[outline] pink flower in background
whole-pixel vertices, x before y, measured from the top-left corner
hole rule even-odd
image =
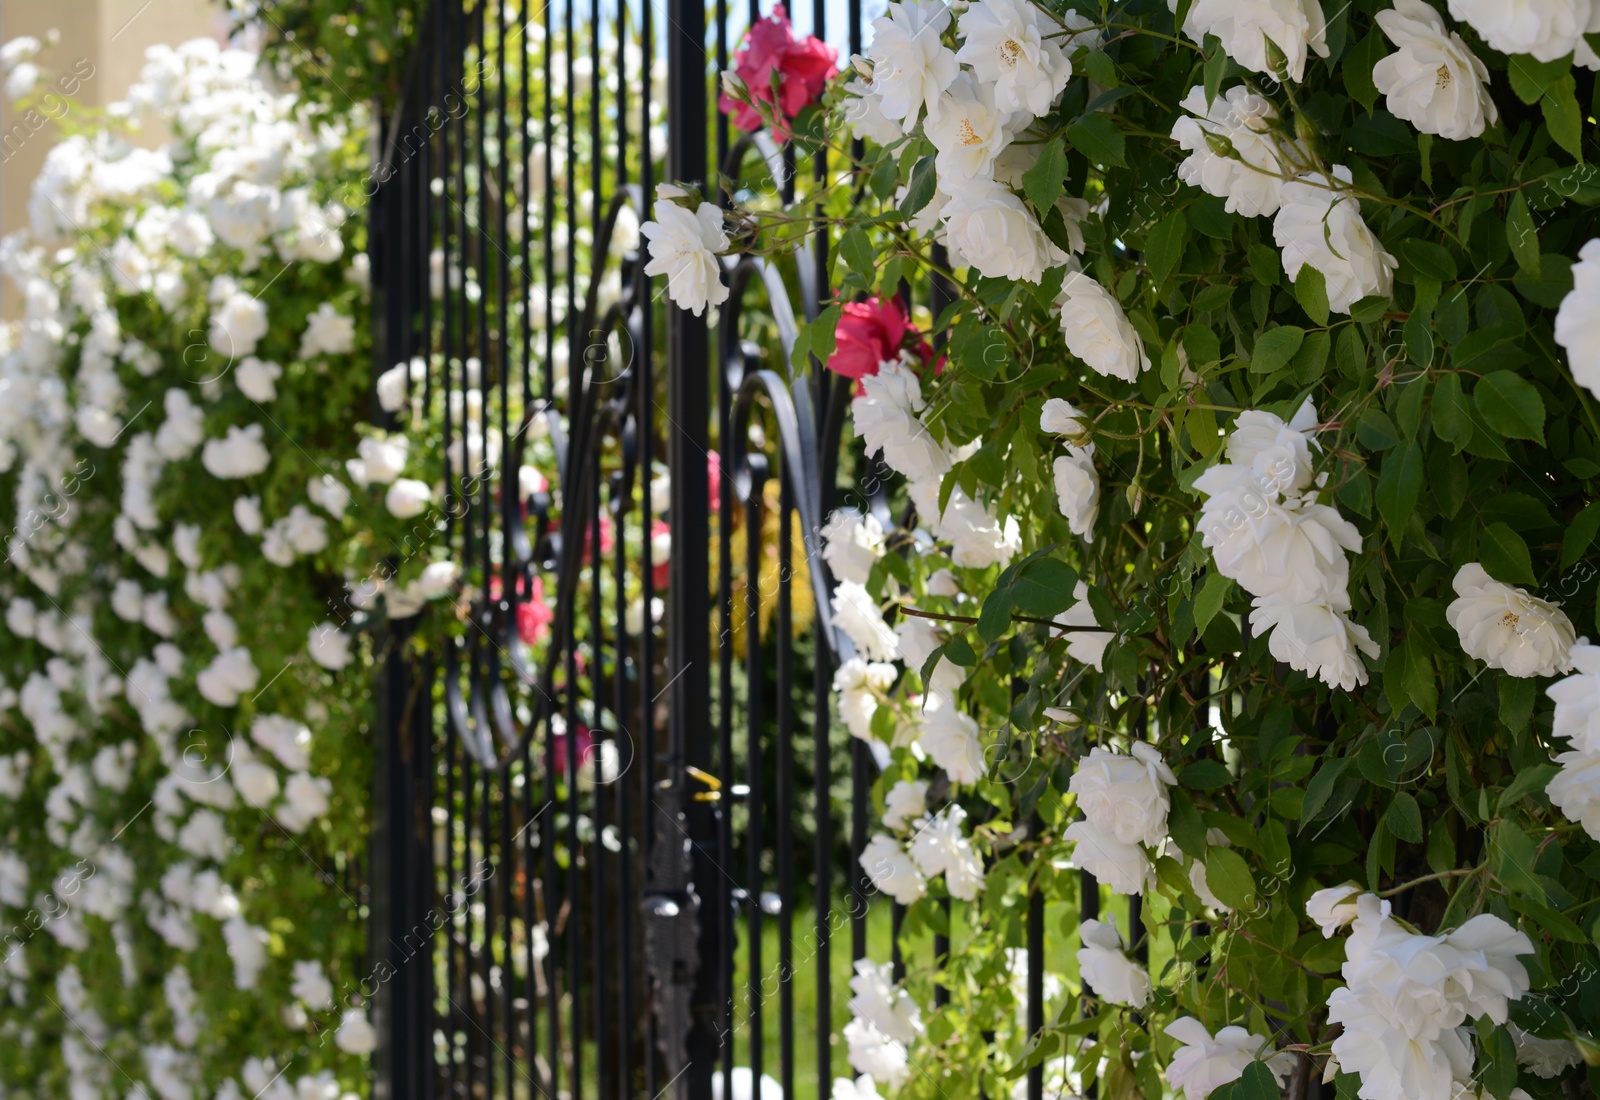
[[[588,728],[580,724],[577,728],[576,737],[576,750],[578,767],[580,771],[592,765],[594,750],[593,736]],[[569,750],[567,742],[567,733],[555,731],[552,735],[553,744],[554,770],[557,775],[566,775],[569,765]]]
[[[817,101],[828,80],[837,72],[837,50],[812,36],[796,37],[784,5],[777,4],[770,15],[760,20],[746,32],[743,45],[734,58],[734,71],[747,87],[751,102],[736,102],[724,94],[718,102],[721,109],[732,116],[736,125],[745,132],[760,129],[763,120],[752,102],[772,103],[781,119],[774,137],[784,141],[790,135],[783,121],[793,121],[805,107]]]
[[[718,512],[720,508],[721,469],[720,454],[716,451],[711,449],[708,453],[707,471],[708,475],[708,489],[710,509],[713,513]]]
[[[518,635],[524,644],[533,645],[547,637],[554,613],[546,601],[541,577],[533,576],[529,593],[524,600],[517,605],[516,614]]]

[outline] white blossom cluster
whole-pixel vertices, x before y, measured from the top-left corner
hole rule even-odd
[[[299,463],[298,443],[278,435],[269,406],[285,379],[352,352],[357,334],[349,308],[325,301],[304,318],[274,313],[268,285],[292,265],[330,266],[359,296],[366,278],[365,257],[346,258],[341,205],[313,199],[313,184],[347,133],[259,79],[253,55],[203,40],[150,50],[139,80],[110,114],[171,136],[160,149],[134,147],[116,126],[67,138],[52,149],[29,200],[30,226],[0,243],[0,272],[19,289],[24,319],[0,335],[0,471],[14,477],[17,526],[6,543],[10,570],[0,586],[9,639],[0,660],[0,706],[37,741],[37,750],[0,754],[0,798],[7,804],[43,790],[44,819],[0,847],[0,918],[9,929],[31,911],[48,914],[33,936],[7,938],[0,990],[22,1018],[47,1012],[49,992],[78,1027],[62,1031],[60,1055],[71,1096],[125,1091],[95,1047],[109,1036],[101,1011],[153,973],[166,1008],[139,1021],[140,1060],[122,1063],[137,1092],[172,1100],[202,1096],[202,1079],[228,1077],[215,1097],[337,1100],[343,1090],[331,1071],[287,1076],[262,1051],[246,1065],[218,1065],[208,1047],[208,1006],[248,992],[278,1016],[274,990],[295,978],[290,1008],[332,1009],[322,960],[272,957],[265,913],[235,861],[247,829],[305,833],[330,813],[335,787],[312,760],[313,731],[328,715],[313,701],[300,716],[270,713],[252,705],[279,669],[259,667],[260,627],[237,597],[245,574],[262,568],[237,530],[257,537],[268,568],[324,552],[350,494],[336,478],[320,476],[268,522],[260,489],[279,462]],[[245,491],[230,515],[181,520],[183,488],[236,480]],[[350,660],[349,637],[327,622],[300,648],[307,666],[337,669]],[[298,362],[273,363],[255,356],[269,332],[300,330]],[[341,1050],[371,1049],[364,1009],[335,1025]],[[30,965],[45,934],[69,957],[51,976]],[[158,351],[138,335],[192,329],[189,349]],[[205,707],[233,710],[236,733],[194,727]],[[119,965],[77,965],[70,958],[110,949]],[[91,542],[94,522],[109,526],[111,537]],[[131,396],[165,380],[148,403]],[[232,561],[220,557],[228,545],[247,549]],[[231,968],[206,964],[225,951]]]
[[[1568,741],[1570,748],[1554,758],[1561,769],[1548,783],[1545,791],[1552,803],[1565,817],[1581,825],[1592,838],[1600,839],[1600,648],[1585,642],[1571,646],[1568,659],[1576,671],[1545,689],[1554,704],[1551,735]]]
[[[1346,985],[1328,998],[1329,1020],[1343,1027],[1331,1046],[1337,1069],[1360,1076],[1362,1100],[1451,1100],[1462,1093],[1476,1094],[1472,1021],[1484,1016],[1498,1025],[1507,1023],[1509,1004],[1529,991],[1529,975],[1518,957],[1535,953],[1529,937],[1493,914],[1479,914],[1452,932],[1427,937],[1410,931],[1391,916],[1389,903],[1350,884],[1317,892],[1307,903],[1307,914],[1323,928],[1325,937],[1348,923],[1350,930],[1342,972]]]
[[[1226,443],[1225,461],[1206,470],[1193,484],[1206,497],[1196,525],[1221,574],[1236,581],[1254,597],[1250,625],[1268,634],[1272,656],[1347,692],[1368,681],[1367,671],[1358,654],[1378,657],[1378,647],[1364,627],[1350,619],[1349,554],[1361,550],[1361,533],[1333,507],[1319,502],[1312,453],[1316,411],[1308,399],[1288,422],[1260,409],[1242,412]]]

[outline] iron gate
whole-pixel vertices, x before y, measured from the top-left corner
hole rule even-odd
[[[866,844],[874,763],[865,745],[831,722],[830,677],[850,644],[828,626],[828,581],[816,535],[836,501],[849,382],[817,367],[786,380],[796,325],[829,299],[826,239],[788,271],[748,257],[727,273],[731,294],[715,326],[672,308],[643,272],[636,230],[658,179],[715,181],[795,192],[794,152],[730,130],[708,95],[734,47],[726,1],[668,0],[664,12],[641,0],[458,0],[433,4],[399,104],[388,105],[381,127],[371,210],[378,372],[404,362],[411,409],[437,417],[444,445],[434,464],[447,492],[439,517],[394,553],[396,569],[443,549],[463,570],[455,604],[392,626],[380,694],[374,930],[380,1097],[687,1097],[738,1096],[735,1069],[774,1074],[784,1097],[827,1096],[844,1063],[838,960],[865,958],[873,919],[887,925],[898,972],[900,909],[872,900],[856,859]],[[1036,893],[1028,914],[1029,1028],[1043,1027],[1043,903]],[[526,639],[541,589],[556,595],[553,621]],[[861,0],[849,0],[848,48],[859,51],[864,23]],[[820,0],[796,22],[822,37],[827,4]],[[946,289],[906,287],[938,313]],[[1041,1097],[1042,1069],[1027,1076],[1030,1100]],[[881,490],[859,501],[888,517]],[[819,153],[812,178],[841,168]],[[1099,908],[1088,879],[1082,913]],[[541,484],[539,454],[555,466]]]

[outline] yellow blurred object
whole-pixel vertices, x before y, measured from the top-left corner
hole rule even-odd
[[[763,496],[758,614],[762,642],[769,641],[776,611],[780,577],[779,548],[778,482],[773,480],[766,483]],[[735,508],[729,543],[731,561],[732,607],[731,643],[736,661],[744,655],[747,617],[747,546],[743,507]],[[791,622],[793,635],[809,632],[815,618],[815,608],[800,521],[798,514],[791,517]],[[710,550],[714,576],[718,575],[719,540],[713,535]],[[713,652],[718,644],[713,626]],[[712,592],[713,605],[717,595]]]

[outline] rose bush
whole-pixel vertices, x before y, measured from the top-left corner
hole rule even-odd
[[[1556,1095],[1583,1086],[1598,1047],[1600,795],[1593,717],[1600,461],[1594,271],[1600,180],[1591,166],[1600,5],[1396,0],[1137,3],[904,0],[875,22],[870,47],[827,87],[818,111],[776,115],[732,81],[725,107],[751,110],[842,170],[790,205],[744,194],[727,209],[668,190],[701,221],[696,270],[748,251],[781,262],[827,231],[834,298],[794,342],[793,369],[828,366],[853,380],[854,476],[890,490],[890,508],[839,510],[819,532],[835,584],[832,623],[847,645],[834,685],[841,723],[881,761],[882,824],[860,860],[875,887],[907,907],[902,935],[949,934],[947,956],[908,955],[902,983],[869,966],[843,1038],[858,1081],[836,1082],[838,1094],[1015,1096],[1028,1069],[1043,1066],[1047,1088],[1114,1096],[1304,1096],[1310,1080],[1365,1098]],[[1031,1033],[1010,976],[1035,894],[1051,929],[1044,960],[1065,992]],[[668,294],[693,309],[727,289],[701,278]],[[1097,878],[1095,898],[1080,897],[1079,870]]]

